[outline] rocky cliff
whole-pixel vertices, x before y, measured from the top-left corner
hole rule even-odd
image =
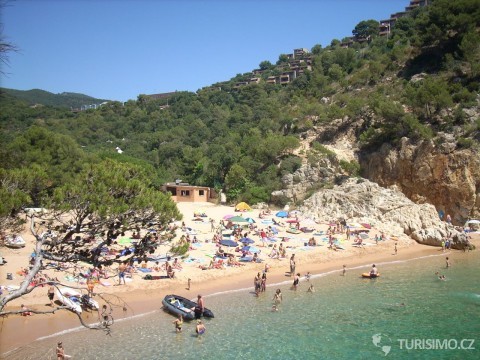
[[[441,134],[438,146],[432,141],[425,141],[419,144],[413,144],[406,138],[402,138],[398,147],[394,148],[388,144],[384,144],[379,151],[359,158],[362,169],[362,174],[367,178],[385,187],[396,185],[401,192],[416,203],[429,203],[434,205],[437,210],[445,214],[451,214],[454,224],[463,225],[468,218],[480,217],[480,157],[477,151],[466,149],[458,149],[453,136]]]

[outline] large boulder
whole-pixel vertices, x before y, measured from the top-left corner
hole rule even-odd
[[[416,204],[395,188],[385,188],[365,179],[350,178],[343,183],[330,189],[322,189],[306,200],[300,210],[307,216],[323,222],[328,222],[334,219],[345,218],[350,222],[369,223],[379,229],[391,234],[399,235],[404,234],[414,239],[420,243],[436,246],[441,246],[442,241],[453,237],[455,247],[460,248],[466,238],[451,225],[444,222],[440,219],[434,206],[429,204]]]

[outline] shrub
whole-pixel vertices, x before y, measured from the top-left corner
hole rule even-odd
[[[172,246],[170,251],[171,251],[172,254],[177,255],[183,255],[187,253],[189,249],[189,243],[186,243],[175,246]]]
[[[473,139],[460,137],[457,141],[458,146],[461,148],[467,149],[472,147],[474,145],[474,141]]]
[[[360,165],[357,161],[353,160],[349,162],[349,161],[344,160],[340,160],[339,164],[340,166],[348,175],[353,176],[358,176],[360,173]]]

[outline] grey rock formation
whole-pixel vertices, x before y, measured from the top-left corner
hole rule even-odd
[[[384,188],[373,182],[363,179],[352,178],[331,189],[322,189],[306,200],[300,210],[304,215],[320,221],[327,222],[341,218],[346,218],[348,222],[370,223],[379,229],[391,234],[400,235],[404,234],[411,237],[420,243],[436,246],[441,246],[442,241],[453,237],[453,248],[463,248],[466,241],[465,236],[450,225],[440,220],[434,206],[429,204],[415,204],[395,188]]]

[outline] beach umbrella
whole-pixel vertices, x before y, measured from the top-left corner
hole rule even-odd
[[[244,244],[253,244],[255,241],[250,238],[246,237],[241,239],[240,238],[240,242],[242,242]]]
[[[220,244],[224,246],[231,247],[237,247],[238,245],[238,243],[232,240],[228,239],[224,239],[220,241]]]
[[[259,253],[260,251],[261,250],[256,247],[251,245],[246,245],[248,246],[245,246],[240,250],[252,253]]]
[[[480,220],[472,219],[473,220],[469,220],[465,223],[468,224],[480,224]]]
[[[235,210],[238,211],[251,211],[251,207],[246,203],[244,202],[240,202],[235,206]]]
[[[233,223],[248,223],[248,220],[247,219],[242,217],[243,216],[235,216],[228,219],[228,221],[231,221]]]
[[[285,211],[280,211],[276,213],[276,216],[281,218],[285,218],[288,217],[288,213]]]
[[[302,213],[298,210],[292,210],[291,212],[290,210],[290,215],[298,215]]]
[[[226,215],[222,218],[225,220],[227,220],[235,216],[236,215],[232,215],[228,214],[230,215]]]
[[[360,225],[367,229],[371,229],[371,225],[367,223],[361,223]]]
[[[250,223],[256,223],[256,222],[253,218],[247,217],[246,220]]]

